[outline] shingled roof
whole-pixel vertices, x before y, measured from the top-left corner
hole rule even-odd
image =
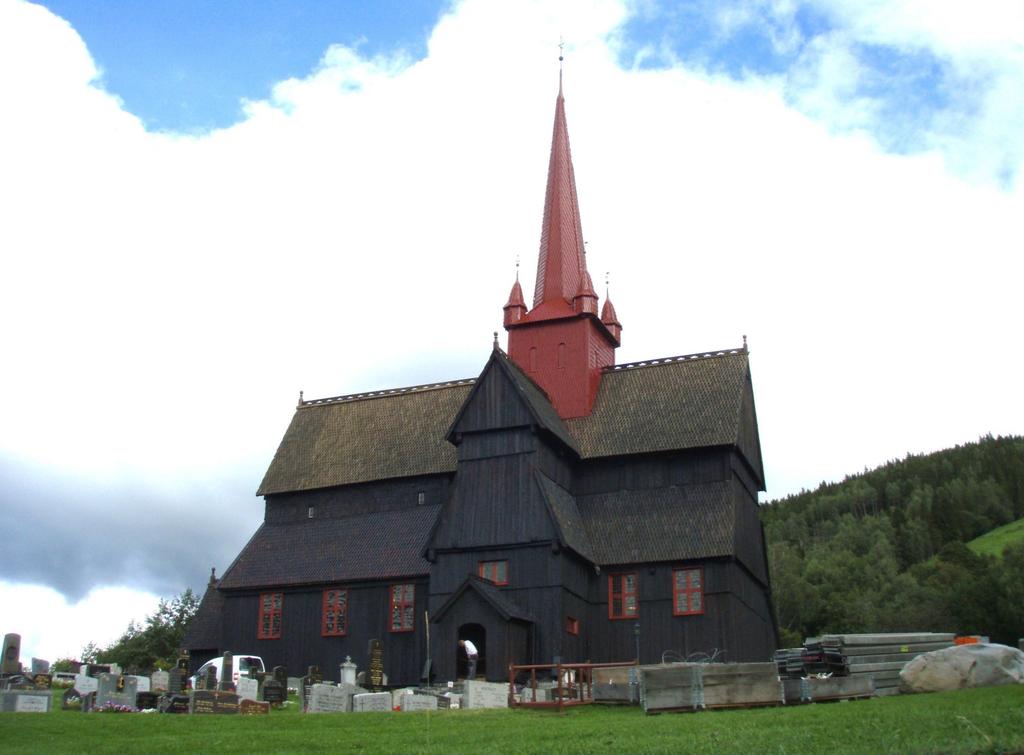
[[[577,497],[576,502],[593,548],[593,561],[602,564],[622,564],[659,561],[677,561],[731,555],[734,551],[734,528],[735,518],[729,482],[703,484],[639,490],[627,490]]]
[[[759,477],[763,478],[756,429],[750,430],[753,412],[747,351],[739,349],[708,354],[667,358],[618,366],[605,372],[590,416],[561,421],[541,390],[506,357],[507,371],[543,425],[586,459],[713,446],[737,445]],[[462,381],[307,402],[299,406],[258,491],[258,495],[305,490],[407,476],[453,472],[456,467],[456,449],[444,438],[472,389],[474,380]]]
[[[590,538],[574,497],[567,491],[537,469],[535,475],[553,518],[563,545],[570,548],[591,561],[595,561],[594,552],[591,546]]]
[[[427,575],[430,565],[421,555],[438,510],[437,505],[410,508],[339,518],[321,518],[286,524],[263,524],[220,580],[220,589],[313,584]]]

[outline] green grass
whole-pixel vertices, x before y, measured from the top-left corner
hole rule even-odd
[[[968,548],[978,555],[988,555],[1001,557],[1006,546],[1024,541],[1024,517],[1008,524],[990,531],[967,543]]]
[[[292,711],[274,712],[268,717],[200,716],[144,714],[88,714],[54,711],[49,714],[0,714],[0,752],[176,753],[237,752],[323,752],[330,751],[470,753],[673,752],[742,753],[915,753],[1024,752],[1024,684],[927,695],[900,696],[861,701],[759,709],[645,716],[638,708],[586,706],[560,714],[544,711],[513,710],[364,714],[296,715]]]

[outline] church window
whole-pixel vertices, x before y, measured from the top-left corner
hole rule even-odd
[[[673,569],[673,615],[678,616],[704,614],[703,587],[703,577],[701,568]]]
[[[348,590],[335,588],[323,591],[322,632],[322,636],[343,636],[347,634],[347,624]]]
[[[509,584],[508,573],[508,560],[502,560],[500,561],[485,561],[479,562],[479,576],[494,583],[495,585],[504,586]]]
[[[411,584],[397,584],[391,586],[391,615],[390,632],[405,632],[414,630],[414,592],[415,586]]]
[[[257,639],[279,639],[281,635],[283,600],[283,593],[262,593],[259,599],[259,617]]]
[[[579,621],[577,618],[570,616],[566,616],[566,632],[571,635],[575,636],[579,635]]]
[[[638,574],[634,573],[616,574],[609,575],[609,619],[615,619],[632,618],[638,616]]]
[[[417,505],[424,505],[426,499],[425,492],[422,491],[417,493]]]

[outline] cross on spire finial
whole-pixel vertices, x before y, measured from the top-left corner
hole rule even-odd
[[[516,280],[518,283],[519,279],[520,257],[520,256],[517,252],[516,257],[515,265],[516,269]]]
[[[560,36],[559,46],[559,96],[562,92],[562,79],[564,55],[564,38]]]

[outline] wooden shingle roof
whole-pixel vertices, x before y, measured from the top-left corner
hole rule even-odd
[[[655,360],[605,370],[591,415],[562,421],[537,385],[503,356],[508,372],[540,420],[538,424],[553,432],[584,459],[715,446],[738,446],[763,483],[747,352],[740,350]],[[444,438],[473,387],[474,380],[462,381],[307,402],[299,405],[258,491],[258,495],[307,490],[392,478],[455,472],[456,448]]]
[[[220,589],[300,585],[427,575],[430,565],[421,555],[438,511],[437,505],[409,508],[338,518],[320,518],[285,524],[263,524],[220,580]]]
[[[658,561],[677,561],[733,555],[735,516],[729,482],[712,483],[640,490],[627,490],[577,497],[576,502],[593,548],[593,560],[600,564],[624,564]]]

